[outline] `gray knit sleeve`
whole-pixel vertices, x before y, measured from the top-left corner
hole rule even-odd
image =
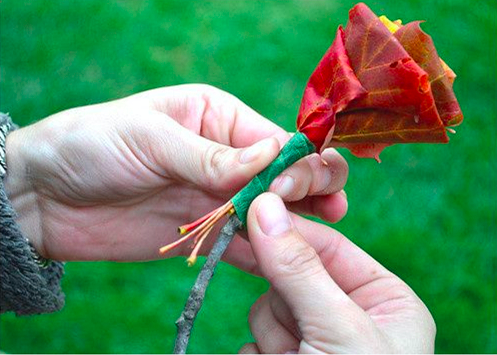
[[[61,290],[60,283],[63,273],[63,263],[54,261],[47,263],[41,263],[38,255],[30,246],[28,240],[24,237],[15,221],[16,214],[11,205],[5,192],[3,181],[3,177],[8,173],[5,158],[5,139],[8,133],[16,128],[8,115],[0,113],[0,313],[12,311],[19,315],[27,315],[53,312],[62,308],[64,304],[64,295]]]

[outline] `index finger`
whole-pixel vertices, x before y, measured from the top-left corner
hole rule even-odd
[[[337,231],[325,225],[317,223],[293,214],[292,220],[296,227],[309,244],[316,250],[326,270],[339,287],[357,304],[365,311],[390,299],[403,296],[413,296],[417,298],[412,290],[404,282],[344,236]]]
[[[145,105],[168,115],[176,120],[182,125],[198,134],[216,142],[238,148],[249,146],[265,138],[276,137],[282,147],[290,137],[289,133],[274,123],[264,117],[248,106],[235,96],[217,88],[203,84],[186,84],[155,89],[140,93],[127,98],[137,104]]]

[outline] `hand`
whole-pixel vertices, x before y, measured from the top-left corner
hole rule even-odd
[[[177,226],[192,221],[224,203],[256,174],[272,161],[290,134],[255,112],[231,95],[207,85],[184,85],[153,90],[111,102],[68,110],[9,134],[7,141],[8,174],[5,181],[6,190],[19,216],[18,221],[22,230],[44,257],[60,260],[138,260],[159,258],[158,247],[177,239]],[[347,164],[335,150],[328,150],[320,157],[316,154],[287,169],[270,188],[285,197],[294,211],[316,214],[330,221],[336,221],[344,215],[348,204],[341,191],[347,178]],[[249,243],[238,237],[226,255],[229,261],[249,270],[255,266]],[[189,254],[184,246],[168,255]]]
[[[256,302],[250,313],[250,328],[257,343],[244,345],[241,353],[282,353],[289,352],[312,353],[320,352],[331,353],[430,353],[434,352],[435,324],[429,311],[409,286],[336,231],[330,228],[288,213],[280,199],[276,195],[267,193],[255,199],[248,213],[248,235],[261,271],[271,284],[271,289]]]

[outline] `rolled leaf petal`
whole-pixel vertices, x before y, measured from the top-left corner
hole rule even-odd
[[[335,118],[336,114],[344,109],[353,100],[366,94],[366,91],[356,77],[351,67],[350,62],[344,47],[344,34],[342,28],[338,28],[335,40],[332,45],[325,54],[310,78],[305,90],[298,115],[297,124],[298,130],[307,136],[310,141],[316,146],[317,151],[321,151],[323,147],[328,145],[333,134],[333,129],[335,125]]]
[[[409,54],[416,62],[428,75],[431,89],[435,102],[437,111],[445,126],[452,126],[460,124],[463,120],[463,116],[460,108],[452,88],[452,84],[455,77],[454,73],[439,57],[431,37],[420,28],[420,22],[416,21],[408,24],[400,28],[394,35]]]

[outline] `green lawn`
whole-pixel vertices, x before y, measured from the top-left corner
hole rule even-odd
[[[331,42],[338,24],[345,23],[352,1],[257,1],[253,0],[183,1],[41,1],[4,0],[0,4],[0,108],[25,125],[64,109],[113,99],[155,87],[195,82],[209,83],[233,93],[267,117],[292,131],[303,89],[308,77]],[[440,54],[459,76],[455,88],[466,119],[448,145],[391,146],[382,155],[382,164],[355,158],[343,151],[351,170],[348,184],[349,214],[336,227],[413,287],[433,313],[438,327],[437,352],[497,352],[496,241],[496,121],[497,117],[496,68],[497,3],[493,0],[470,2],[462,0],[387,0],[368,2],[374,11],[407,21],[425,18],[424,29],[433,36]],[[63,285],[67,298],[66,307],[57,314],[19,318],[10,314],[0,316],[0,350],[10,353],[150,353],[171,352],[175,332],[174,323],[182,308],[199,266],[189,269],[181,258],[148,263],[118,264],[104,262],[67,264]],[[247,318],[250,306],[267,287],[266,282],[222,264],[209,290],[205,305],[197,320],[189,352],[226,353],[235,352],[250,339]]]

